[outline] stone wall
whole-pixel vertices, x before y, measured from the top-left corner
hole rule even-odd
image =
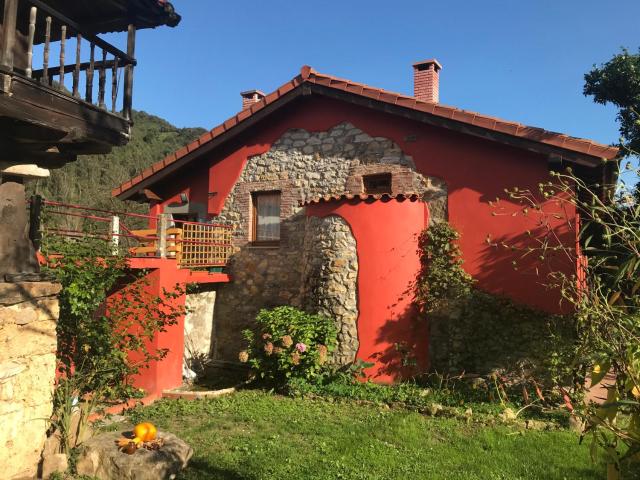
[[[507,298],[490,294],[474,289],[468,299],[463,299],[456,305],[429,317],[430,359],[431,368],[441,373],[457,375],[462,372],[484,375],[497,371],[519,375],[526,371],[537,380],[546,384],[556,372],[554,365],[554,356],[569,350],[574,340],[573,323],[564,317],[553,315],[518,304]]]
[[[210,290],[201,290],[187,293],[185,301],[185,306],[188,312],[185,316],[184,327],[185,348],[184,352],[186,365],[196,373],[202,370],[206,364],[211,354],[214,327],[213,322],[213,315],[216,296],[215,288]]]
[[[52,414],[52,393],[55,376],[56,326],[58,315],[58,301],[56,295],[60,289],[60,285],[46,282],[23,282],[19,283],[0,283],[0,464],[2,468],[1,478],[32,476],[35,472],[45,440],[46,421]]]
[[[356,241],[347,222],[339,216],[330,216],[325,218],[310,218],[303,245],[303,263],[304,267],[301,286],[301,294],[305,300],[304,306],[307,311],[315,312],[336,320],[338,331],[338,345],[333,355],[333,361],[340,366],[354,361],[358,350],[358,340],[357,321],[358,315],[357,292],[358,258],[356,248]]]
[[[443,182],[419,174],[411,157],[404,154],[398,145],[386,138],[370,136],[348,123],[342,123],[325,132],[310,132],[300,129],[288,130],[266,153],[250,158],[226,201],[222,211],[216,220],[233,223],[236,227],[233,240],[236,251],[229,263],[228,269],[234,281],[219,288],[214,314],[215,330],[214,358],[234,361],[244,345],[241,334],[243,329],[250,328],[259,309],[285,305],[321,311],[338,319],[341,332],[341,345],[336,355],[342,359],[352,358],[357,346],[355,327],[357,262],[354,239],[346,226],[334,219],[323,221],[306,217],[301,203],[315,197],[348,193],[364,193],[363,174],[392,173],[391,194],[414,192],[421,194],[436,209],[435,219],[446,216],[446,188]],[[275,190],[281,192],[281,239],[277,246],[265,247],[251,244],[252,193]],[[311,271],[319,272],[328,285],[322,286],[308,280]]]

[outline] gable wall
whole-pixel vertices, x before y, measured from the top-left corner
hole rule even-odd
[[[525,232],[529,230],[536,232],[536,218],[510,215],[519,208],[511,202],[503,202],[503,215],[493,216],[494,208],[488,203],[503,195],[505,188],[518,187],[536,189],[539,182],[549,180],[546,159],[541,155],[375,111],[324,98],[304,98],[270,116],[262,125],[238,139],[236,145],[192,163],[186,169],[172,177],[158,192],[162,196],[173,194],[165,203],[175,201],[178,193],[191,188],[191,199],[207,203],[210,214],[220,213],[248,158],[266,153],[289,129],[302,129],[312,132],[325,132],[338,125],[347,122],[372,137],[383,137],[395,143],[404,155],[411,158],[417,171],[426,177],[435,177],[445,180],[448,193],[448,219],[462,235],[460,243],[465,262],[464,268],[478,280],[478,285],[489,292],[504,294],[519,302],[552,311],[557,310],[558,297],[544,290],[534,269],[542,266],[533,259],[520,263],[519,271],[513,271],[512,262],[518,255],[506,249],[497,249],[487,244],[487,234],[494,240],[526,245]],[[559,238],[571,245],[575,242],[573,233],[563,220],[555,220],[553,225]],[[557,206],[548,203],[548,209],[557,210]],[[572,218],[572,212],[563,212],[567,217]],[[217,192],[207,198],[207,192]],[[209,184],[204,188],[205,179]]]

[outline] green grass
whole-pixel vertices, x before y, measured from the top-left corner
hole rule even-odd
[[[343,402],[289,398],[258,391],[242,391],[234,395],[202,401],[160,401],[149,407],[139,408],[130,414],[132,422],[144,420],[154,421],[162,430],[171,431],[190,443],[196,452],[181,478],[186,479],[398,479],[599,479],[604,477],[603,469],[591,463],[587,447],[578,445],[577,434],[565,430],[533,431],[508,426],[466,422],[452,418],[426,417],[416,412]]]

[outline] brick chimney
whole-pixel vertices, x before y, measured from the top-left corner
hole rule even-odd
[[[255,90],[250,90],[242,92],[240,94],[242,98],[242,108],[243,110],[247,108],[253,104],[258,102],[263,99],[265,95],[262,91],[253,89]]]
[[[417,62],[413,64],[414,83],[414,97],[419,100],[431,103],[439,103],[439,72],[442,67],[436,59],[429,59],[423,61]]]

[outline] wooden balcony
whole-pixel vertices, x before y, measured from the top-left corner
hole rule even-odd
[[[42,236],[71,242],[85,238],[97,239],[106,242],[108,248],[113,254],[140,260],[169,260],[175,262],[173,268],[197,271],[221,271],[227,264],[234,251],[232,240],[234,226],[229,224],[197,222],[175,219],[169,214],[154,216],[135,213],[117,212],[85,206],[45,200],[35,195],[28,204],[30,220],[29,236],[36,248],[40,247]],[[152,225],[148,228],[141,228],[144,224]],[[144,265],[138,260],[135,265]]]
[[[83,20],[68,17],[67,13],[77,11],[84,2],[74,2],[31,0],[0,0],[2,42],[0,49],[0,139],[2,145],[0,163],[35,163],[45,168],[56,168],[82,154],[108,153],[113,146],[126,144],[129,138],[131,122],[136,23],[124,24],[127,34],[127,51],[123,52],[94,33],[101,30]],[[99,10],[112,2],[96,2],[95,8]],[[67,8],[65,13],[52,8],[52,4]],[[117,26],[108,26],[106,31],[119,31]]]
[[[175,259],[179,268],[199,269],[222,268],[226,265],[233,251],[232,240],[233,229],[231,225],[200,223],[200,222],[178,221],[171,227],[169,216],[163,214],[158,218],[157,227],[153,229],[133,230],[129,232],[140,242],[139,246],[132,247],[129,251],[132,256],[139,257],[147,257],[168,258]]]

